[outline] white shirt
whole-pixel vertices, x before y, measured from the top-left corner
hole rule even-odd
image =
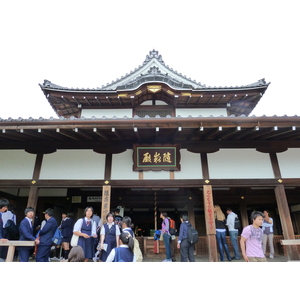
[[[31,219],[27,217],[25,217],[28,221],[30,225],[30,228],[32,228],[32,219]]]
[[[235,219],[237,215],[233,212],[232,211],[229,215],[228,213],[226,225],[228,226],[228,230],[231,231],[239,231],[236,229],[234,229]]]
[[[101,228],[101,232],[100,233],[101,235],[105,235],[105,231],[104,224]],[[119,226],[115,226],[116,228],[116,235],[120,235],[120,231]],[[114,225],[116,224],[113,223],[107,223],[107,224],[109,228],[109,229]]]
[[[81,230],[83,223],[83,219],[81,218],[78,220],[77,221],[74,226],[73,232],[77,232],[77,231],[81,232]],[[96,224],[92,219],[88,220],[85,216],[85,222],[89,221],[92,222],[92,227],[91,236],[96,235]]]
[[[115,249],[116,248],[112,249],[108,257],[107,258],[106,262],[113,262],[115,257]],[[119,245],[121,246],[119,247],[128,248],[128,245]],[[136,262],[136,257],[134,254],[133,261],[134,262]]]
[[[16,216],[10,211],[5,211],[7,212],[3,212],[2,215],[3,224],[3,228],[5,228],[5,226],[8,220],[13,220],[16,225]]]

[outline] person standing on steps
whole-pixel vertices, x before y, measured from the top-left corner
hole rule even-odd
[[[235,255],[232,259],[240,260],[240,252],[239,250],[237,238],[238,238],[238,230],[234,228],[235,220],[235,219],[237,216],[232,210],[231,208],[227,208],[227,219],[226,224],[228,227],[229,234],[230,238],[234,251],[234,255]]]

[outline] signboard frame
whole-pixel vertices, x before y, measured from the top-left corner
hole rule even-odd
[[[180,163],[180,144],[164,144],[162,145],[133,145],[133,171],[146,171],[150,170],[155,171],[180,171],[181,168]]]

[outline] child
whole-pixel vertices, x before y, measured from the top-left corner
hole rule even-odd
[[[85,257],[84,252],[81,246],[73,246],[71,250],[68,255],[68,259],[67,262],[83,262],[85,261]]]
[[[241,236],[240,244],[243,257],[246,262],[266,262],[266,258],[264,254],[262,245],[263,239],[263,232],[260,227],[263,223],[263,217],[264,217],[263,213],[258,211],[253,211],[250,218],[253,221],[252,225],[246,226],[243,230]]]
[[[107,262],[119,262],[118,257],[124,262],[136,262],[136,258],[133,251],[134,249],[134,242],[133,238],[129,232],[127,231],[123,231],[120,236],[120,239],[121,243],[120,247],[112,249],[106,261]]]

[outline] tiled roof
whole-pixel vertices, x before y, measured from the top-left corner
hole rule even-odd
[[[171,87],[176,89],[211,90],[223,90],[264,87],[270,84],[266,83],[265,79],[261,79],[256,82],[250,84],[239,86],[221,87],[223,86],[215,87],[207,86],[189,78],[166,65],[158,51],[152,49],[146,57],[142,65],[130,72],[106,85],[102,85],[102,87],[91,88],[68,88],[55,84],[48,80],[44,80],[44,84],[40,84],[41,88],[46,88],[55,90],[74,91],[97,92],[101,91],[128,90],[137,88],[144,83],[151,82],[162,82],[167,84]]]

